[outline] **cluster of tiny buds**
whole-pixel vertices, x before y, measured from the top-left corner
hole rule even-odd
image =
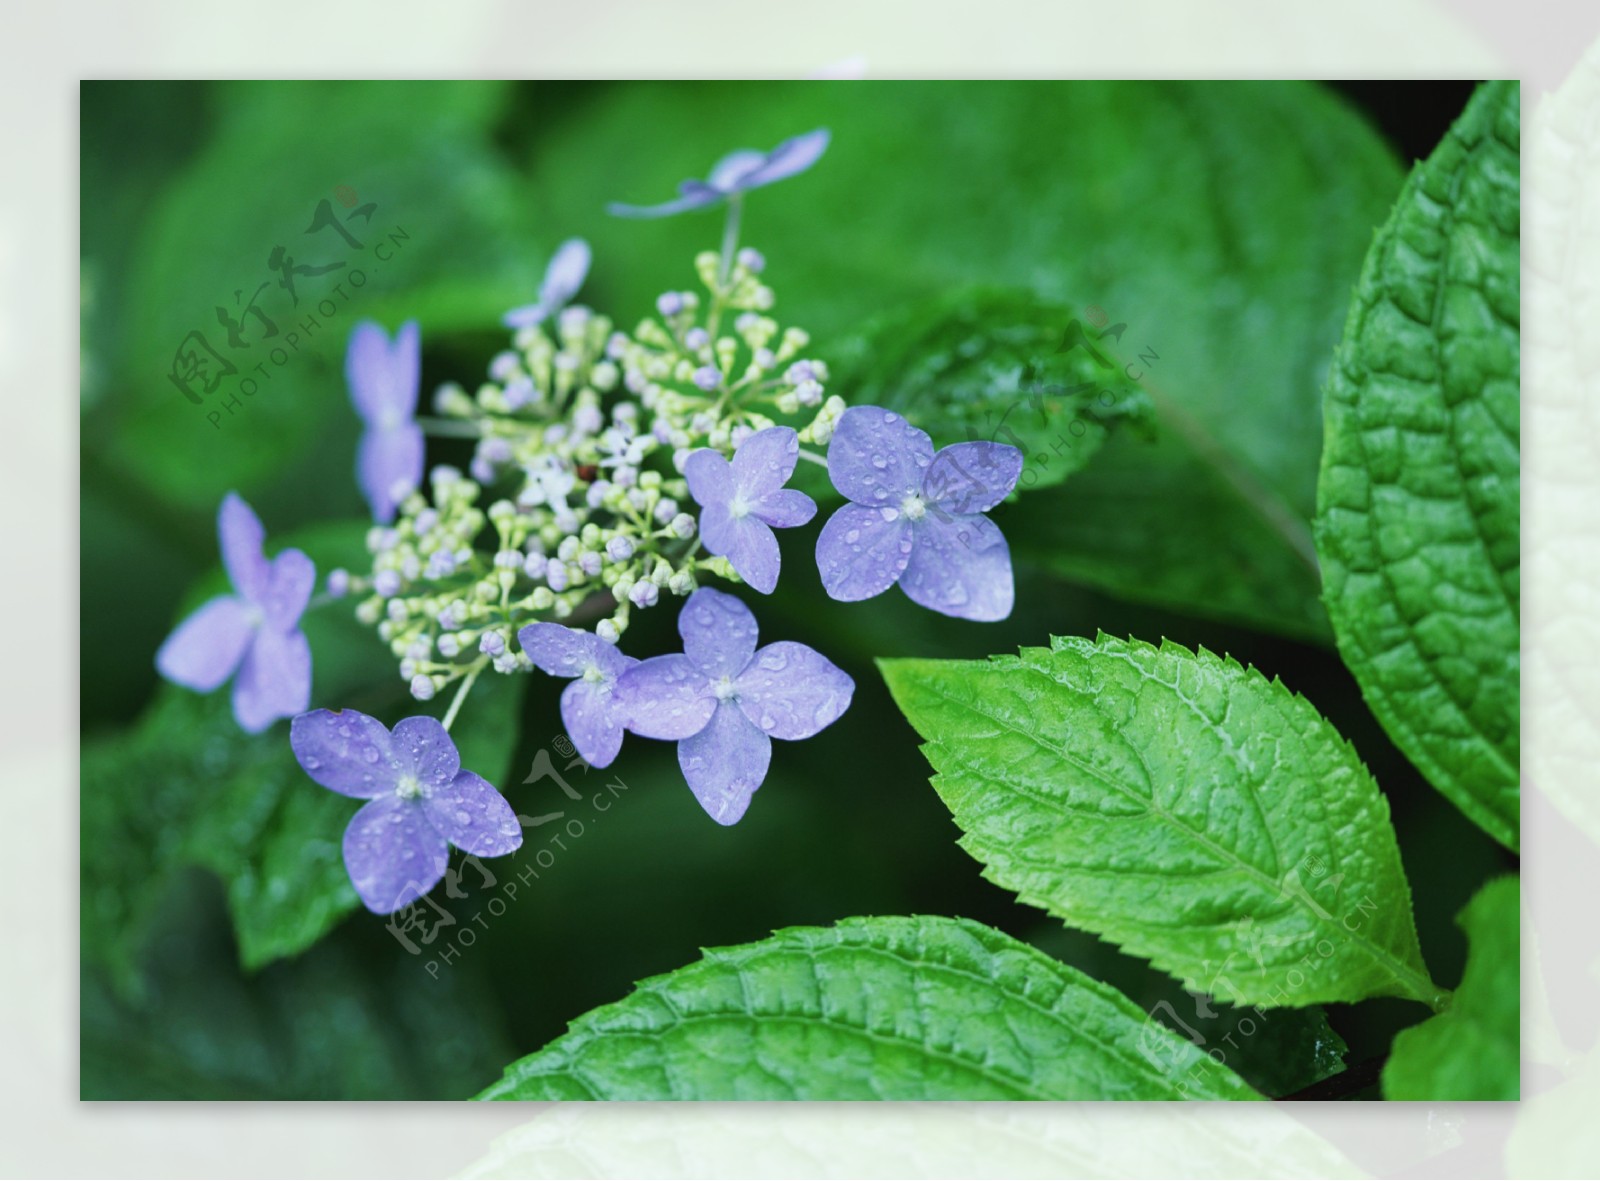
[[[717,253],[702,253],[694,263],[706,292],[666,292],[632,335],[614,331],[610,320],[581,306],[566,307],[552,321],[516,330],[512,348],[495,356],[475,394],[452,382],[437,390],[435,411],[476,442],[468,473],[440,465],[429,474],[430,496],[405,488],[395,524],[371,530],[372,576],[362,580],[336,570],[326,585],[330,595],[364,593],[356,612],[391,648],[414,698],[427,701],[450,683],[485,670],[512,673],[533,667],[514,639],[529,622],[588,614],[607,591],[614,608],[593,624],[598,637],[615,644],[627,628],[631,612],[692,593],[706,574],[737,580],[727,560],[702,553],[682,465],[693,450],[708,446],[730,455],[750,434],[775,424],[772,416],[817,412],[800,430],[801,440],[825,445],[845,407],[841,398],[825,396],[826,365],[800,355],[810,337],[769,317],[774,293],[759,279],[767,264],[758,251],[745,248],[726,265]],[[485,552],[482,535],[492,528],[495,548]]]

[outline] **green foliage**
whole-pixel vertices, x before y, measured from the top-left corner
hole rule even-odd
[[[707,951],[699,963],[642,982],[630,997],[580,1017],[563,1037],[506,1069],[505,1077],[480,1099],[712,1099],[887,1100],[1260,1098],[1241,1079],[1191,1043],[1149,1020],[1127,998],[993,929],[966,920],[892,917],[847,919],[831,928],[789,928],[762,942]]]
[[[237,728],[227,687],[204,697],[168,685],[133,729],[86,743],[82,754],[83,944],[87,957],[107,964],[122,989],[138,992],[137,954],[172,883],[187,868],[209,869],[223,880],[243,966],[250,969],[305,950],[359,905],[342,862],[341,839],[356,802],[314,785],[294,759],[283,723],[253,737]],[[422,711],[397,682],[373,687],[374,669],[384,668],[382,647],[353,619],[351,603],[336,603],[307,612],[302,623],[313,649],[313,705],[349,705],[393,724],[401,716]],[[463,762],[503,789],[517,741],[524,678],[491,676],[478,685],[455,727]],[[336,565],[356,566],[363,552],[364,523],[331,522],[269,542],[269,552],[297,546],[314,559],[320,575]],[[180,615],[228,587],[219,567],[197,582]]]
[[[1496,839],[1516,850],[1519,826],[1520,461],[1519,450],[1520,228],[1518,83],[1483,85],[1439,149],[1415,170],[1367,258],[1325,397],[1326,439],[1318,498],[1317,541],[1325,576],[1324,596],[1342,654],[1391,738],[1435,786]]]
[[[1017,290],[974,287],[927,300],[883,317],[829,351],[832,383],[850,391],[851,401],[894,409],[931,435],[937,447],[977,439],[1009,443],[1023,451],[1025,464],[1019,490],[1058,484],[1085,465],[1121,421],[1146,419],[1150,409],[1149,398],[1137,384],[1099,367],[1079,337],[1069,335],[1075,314],[1068,308]]]
[[[1159,647],[1102,636],[1094,642],[1070,637],[987,662],[900,660],[879,662],[896,701],[925,741],[924,752],[938,773],[932,782],[964,833],[960,844],[983,864],[985,876],[1075,926],[1095,932],[1177,976],[1188,987],[1246,1005],[1299,1005],[1393,995],[1437,1005],[1441,998],[1422,962],[1412,919],[1410,895],[1384,799],[1355,753],[1304,699],[1233,661],[1168,643]]]
[[[1465,973],[1448,1010],[1398,1034],[1381,1077],[1385,1099],[1440,1102],[1519,1099],[1520,1086],[1520,889],[1517,877],[1503,877],[1487,883],[1457,917],[1470,943]]]
[[[807,175],[751,197],[745,236],[766,253],[786,319],[808,327],[824,360],[836,341],[880,313],[971,284],[1005,285],[1067,307],[1088,323],[1092,305],[1126,330],[1105,342],[1106,370],[1135,374],[1156,403],[1156,444],[1122,431],[1068,487],[1025,498],[1005,518],[1014,553],[1119,595],[1314,638],[1327,633],[1309,528],[1320,442],[1320,389],[1370,234],[1393,200],[1403,176],[1381,139],[1335,97],[1313,86],[1281,83],[1025,83],[640,85],[598,95],[539,143],[541,194],[550,221],[591,238],[597,256],[596,286],[623,317],[645,313],[657,292],[683,286],[684,261],[716,231],[711,219],[691,216],[643,225],[605,219],[602,199],[661,199],[736,144],[766,145],[820,124],[834,131],[828,156]],[[836,382],[834,392],[859,402],[856,389]],[[626,272],[606,267],[606,258],[627,258]],[[906,128],[938,128],[938,135],[908,135]]]
[[[241,970],[215,888],[195,874],[174,879],[138,967],[147,987],[136,997],[111,987],[104,974],[85,962],[81,986],[80,1098],[161,1100],[458,1099],[481,1086],[510,1051],[491,995],[475,965],[461,964],[431,975],[378,924],[354,937],[324,941],[304,955],[248,973]]]
[[[131,732],[85,745],[82,754],[82,940],[85,958],[105,962],[125,989],[138,992],[137,956],[174,880],[182,870],[198,866],[215,872],[225,884],[242,962],[252,968],[308,947],[358,904],[342,863],[340,844],[351,802],[315,786],[295,762],[282,726],[257,736],[244,735],[234,722],[226,690],[204,697],[168,687]]]
[[[101,362],[124,385],[116,419],[100,424],[110,461],[160,498],[189,507],[211,507],[221,488],[251,489],[307,453],[332,424],[352,447],[356,428],[341,376],[345,342],[355,321],[370,316],[392,327],[405,318],[419,318],[427,335],[494,326],[500,313],[534,291],[546,251],[529,231],[523,183],[493,152],[491,122],[503,107],[505,88],[482,84],[260,82],[222,88],[220,122],[215,140],[159,198],[128,268],[124,348]],[[168,378],[178,346],[195,329],[239,371],[194,406]],[[268,258],[281,245],[300,267],[344,266],[324,274],[296,274],[293,298]],[[237,393],[244,377],[255,380],[258,389],[215,427],[205,416]],[[322,200],[360,247],[349,246],[332,226],[308,231]],[[241,346],[231,349],[217,307],[241,323]],[[254,303],[278,330],[275,336],[246,308]],[[174,439],[181,439],[190,461],[172,462]],[[338,199],[341,185],[355,191],[353,210]],[[283,349],[284,363],[272,361],[272,348]]]

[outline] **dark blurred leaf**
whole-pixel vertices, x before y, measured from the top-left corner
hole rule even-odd
[[[856,404],[877,404],[900,412],[932,436],[936,447],[979,439],[1018,446],[1026,463],[1017,488],[1026,490],[1058,483],[1084,466],[1120,421],[1145,419],[1151,409],[1147,394],[1119,372],[1099,367],[1084,345],[1062,347],[1073,318],[1070,310],[1022,291],[974,287],[927,300],[874,321],[858,335],[844,338],[833,351],[832,382]],[[1092,329],[1086,343],[1094,348]]]
[[[350,416],[341,371],[345,339],[356,320],[368,316],[390,325],[417,316],[428,334],[486,326],[534,289],[545,260],[530,230],[528,199],[519,177],[494,154],[490,125],[506,94],[500,83],[240,83],[220,89],[221,118],[212,144],[170,187],[141,231],[128,289],[128,347],[117,360],[117,380],[126,386],[107,444],[113,461],[169,502],[208,506],[223,487],[249,492],[314,441],[333,416]],[[194,406],[169,378],[180,344],[193,329],[238,371]],[[337,267],[325,274],[296,273],[293,299],[268,257],[280,246],[298,267]],[[233,397],[248,377],[257,390],[214,427],[205,416]],[[237,347],[218,318],[218,307],[241,325]]]
[[[1320,440],[1319,391],[1360,261],[1402,178],[1381,139],[1333,95],[1305,83],[1192,84],[1103,83],[853,83],[639,85],[599,94],[540,145],[534,166],[552,223],[593,238],[597,261],[591,296],[626,320],[645,311],[656,292],[685,285],[693,252],[716,244],[717,218],[693,215],[651,223],[605,221],[604,200],[660,200],[734,146],[768,146],[807,127],[831,126],[833,146],[812,172],[749,197],[745,233],[766,255],[782,318],[811,330],[819,357],[872,316],[939,291],[975,283],[1018,286],[1121,331],[1102,351],[1155,399],[1160,443],[1114,438],[1070,486],[1021,500],[1032,519],[1007,532],[1017,553],[1124,596],[1307,636],[1327,635],[1309,529]]]
[[[86,961],[81,990],[81,1098],[88,1099],[461,1099],[485,1085],[509,1051],[478,969],[464,964],[429,974],[421,957],[409,956],[378,923],[370,933],[344,932],[301,957],[249,975],[242,973],[214,889],[202,876],[177,875],[161,903],[156,935],[139,966],[148,986],[138,999],[118,994]]]

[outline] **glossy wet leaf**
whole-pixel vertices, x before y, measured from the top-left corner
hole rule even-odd
[[[831,928],[790,928],[756,944],[708,950],[700,962],[642,982],[631,996],[578,1018],[561,1038],[507,1068],[505,1077],[480,1099],[891,1099],[1258,1099],[1236,1074],[1152,1020],[1119,993],[991,928],[971,921],[930,917],[846,919]]]
[[[1435,1003],[1440,997],[1420,958],[1406,879],[1384,797],[1353,751],[1307,701],[1254,671],[1208,652],[1101,637],[1095,641],[1070,637],[987,661],[892,660],[879,662],[894,698],[924,740],[936,788],[962,830],[961,845],[983,864],[984,876],[1077,927],[1093,932],[1178,977],[1188,987],[1240,1004],[1275,1006],[1399,996]]]
[[[1483,85],[1441,146],[1413,174],[1367,259],[1326,394],[1326,441],[1320,482],[1317,540],[1325,575],[1324,597],[1343,656],[1392,739],[1430,781],[1488,833],[1515,850],[1519,844],[1520,500],[1520,90],[1514,81]]]

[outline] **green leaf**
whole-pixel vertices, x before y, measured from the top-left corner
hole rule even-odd
[[[466,962],[429,974],[423,956],[410,956],[380,923],[361,931],[353,924],[301,956],[246,974],[238,963],[218,891],[199,874],[175,878],[164,897],[151,943],[137,965],[150,986],[136,998],[112,987],[103,973],[85,959],[80,984],[80,1098],[87,1100],[164,1100],[459,1099],[480,1088],[512,1049],[480,964]]]
[[[191,166],[174,178],[142,228],[122,302],[129,310],[125,349],[110,361],[120,386],[111,416],[87,422],[112,462],[170,504],[209,508],[224,487],[249,492],[332,437],[337,451],[352,458],[358,425],[341,375],[346,340],[356,320],[373,317],[391,328],[410,316],[423,321],[424,342],[453,329],[496,327],[499,314],[533,292],[546,258],[533,239],[523,181],[494,153],[492,121],[502,109],[506,87],[490,83],[267,82],[221,85],[214,94],[222,112],[213,139]],[[237,371],[194,405],[169,378],[180,344],[194,330]],[[338,267],[325,274],[298,273],[293,296],[268,258],[281,245],[297,267]],[[234,347],[216,312],[219,307],[244,326]],[[337,222],[307,231],[325,200]],[[265,320],[245,312],[253,297]]]
[[[684,286],[695,251],[716,245],[718,219],[693,215],[651,223],[606,221],[604,200],[661,200],[735,146],[766,146],[815,125],[833,130],[829,153],[805,175],[750,195],[743,220],[747,239],[765,253],[781,319],[807,327],[822,360],[881,311],[975,284],[1013,287],[1068,308],[1090,328],[1104,315],[1106,374],[1134,375],[1155,403],[1155,445],[1120,431],[1070,484],[1026,497],[1006,510],[1005,529],[1016,554],[1118,595],[1307,636],[1328,635],[1310,531],[1321,430],[1319,394],[1370,236],[1398,193],[1403,175],[1381,138],[1334,94],[1305,83],[884,83],[864,92],[830,83],[631,86],[597,94],[537,144],[541,199],[551,219],[593,240],[597,283],[621,319],[647,313],[657,292]],[[835,381],[831,392],[860,401],[852,387]]]
[[[981,439],[1012,444],[1023,452],[1025,465],[1017,488],[1025,490],[1059,483],[1084,466],[1122,420],[1142,421],[1150,412],[1149,397],[1133,381],[1099,367],[1084,346],[1062,348],[1074,315],[1066,306],[1042,300],[1026,291],[974,287],[927,300],[877,320],[833,349],[831,384],[848,391],[852,401],[894,408],[933,437],[936,446]]]
[[[1448,1010],[1398,1034],[1382,1074],[1382,1085],[1385,1099],[1442,1102],[1485,1100],[1517,1100],[1520,1096],[1520,889],[1517,877],[1502,877],[1485,885],[1456,919],[1468,937],[1468,956],[1464,975]]]
[[[488,1099],[711,1099],[886,1100],[1260,1098],[1242,1080],[1189,1042],[1152,1021],[1121,994],[991,928],[966,920],[929,917],[848,918],[831,928],[788,928],[756,944],[708,950],[698,963],[642,982],[629,998],[586,1014],[546,1048],[507,1067],[504,1079],[479,1096]]]
[[[1069,637],[986,662],[887,659],[879,664],[897,703],[924,740],[936,787],[964,834],[959,843],[984,865],[984,876],[1077,927],[1096,933],[1179,978],[1188,987],[1240,1005],[1300,1005],[1394,995],[1438,1005],[1441,992],[1429,981],[1417,943],[1408,888],[1384,798],[1354,752],[1304,698],[1229,659],[1165,642],[1160,647],[1103,636],[1094,641]]]
[[[1520,498],[1519,409],[1520,302],[1519,85],[1501,81],[1481,86],[1439,149],[1415,170],[1367,258],[1325,396],[1326,439],[1318,496],[1317,543],[1325,574],[1324,596],[1342,655],[1392,740],[1433,784],[1488,833],[1514,850],[1519,844]]]
[[[169,686],[130,733],[85,744],[82,755],[82,936],[85,958],[106,963],[125,992],[139,993],[138,954],[174,878],[190,866],[210,869],[224,881],[242,963],[251,969],[310,946],[358,904],[342,863],[341,838],[352,810],[351,801],[313,785],[293,758],[283,726],[253,737],[242,733],[234,722],[226,689],[205,698]]]

